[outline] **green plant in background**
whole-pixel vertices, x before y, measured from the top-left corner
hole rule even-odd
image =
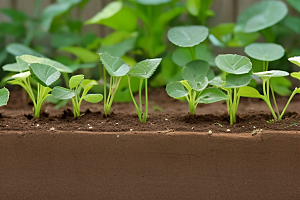
[[[8,90],[9,89],[3,88],[1,89],[0,90],[0,106],[2,106],[7,104],[9,98],[9,94],[10,94]]]
[[[222,55],[218,55],[215,60],[217,67],[223,71],[225,79],[220,85],[220,82],[216,82],[217,84],[214,83],[214,80],[211,84],[221,88],[227,92],[227,96],[228,98],[226,102],[228,109],[228,113],[230,117],[230,124],[233,125],[236,121],[236,113],[239,105],[240,97],[238,93],[241,87],[246,86],[249,84],[252,78],[251,76],[252,74],[252,64],[250,60],[246,57],[238,55],[230,54],[226,54]]]
[[[159,65],[162,59],[160,58],[156,58],[158,59],[150,59],[144,60],[138,63],[131,68],[127,75],[128,77],[128,84],[132,100],[136,108],[137,113],[141,122],[145,123],[147,119],[148,111],[148,80],[153,74]],[[139,96],[138,105],[135,101],[131,87],[131,80],[129,80],[133,77],[134,77],[138,78],[140,82],[139,85]],[[145,86],[145,102],[144,111],[143,113],[142,95],[143,83]]]
[[[214,13],[210,8],[213,2],[213,0],[187,0],[186,3],[186,8],[190,15],[191,15],[196,18],[197,18],[201,25],[206,25],[207,18],[210,17],[214,16]]]
[[[115,94],[119,86],[121,80],[123,76],[124,76],[128,73],[131,68],[131,67],[124,62],[121,58],[117,57],[110,56],[109,54],[105,53],[100,53],[99,55],[104,67],[103,70],[104,91],[104,106],[105,116],[107,116],[109,112],[113,102]],[[107,81],[106,77],[107,75],[107,71],[110,76],[109,92],[107,95]]]
[[[58,86],[54,87],[51,93],[54,97],[58,99],[63,100],[71,99],[72,101],[74,118],[81,116],[80,109],[81,104],[83,100],[84,100],[91,103],[96,103],[100,102],[103,98],[103,94],[88,94],[89,91],[93,86],[99,84],[94,80],[84,79],[84,75],[75,75],[70,78],[69,85],[70,89],[65,88]]]
[[[209,65],[206,61],[200,60],[196,60],[188,63],[182,70],[182,76],[184,80],[169,83],[166,88],[168,95],[174,98],[179,98],[184,97],[188,101],[190,114],[194,116],[198,103],[211,103],[223,100],[227,100],[227,96],[223,92],[216,88],[207,88],[208,84],[213,80],[214,74]]]

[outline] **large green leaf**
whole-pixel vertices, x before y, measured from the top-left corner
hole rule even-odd
[[[70,46],[68,47],[64,47],[60,48],[60,51],[67,52],[74,54],[76,56],[82,61],[86,63],[93,62],[95,62],[99,60],[99,58],[97,54],[93,52],[82,47],[76,46]]]
[[[259,31],[271,26],[272,26],[280,21],[287,15],[288,11],[287,6],[281,1],[261,1],[249,7],[241,14],[238,17],[238,19],[236,29],[238,31],[242,31],[246,32],[246,33]]]
[[[6,105],[9,98],[9,93],[8,89],[4,88],[0,89],[0,106]]]
[[[103,95],[101,94],[88,94],[83,97],[85,101],[92,103],[97,103],[101,101],[103,99]]]
[[[49,86],[57,80],[58,80],[61,74],[57,69],[48,65],[36,63],[31,63],[30,66],[31,77],[34,79],[39,83],[45,87],[47,87]]]
[[[147,6],[152,5],[156,5],[168,3],[174,0],[132,0],[130,1],[136,2],[143,5],[149,5]]]
[[[174,44],[181,47],[192,47],[199,44],[205,40],[207,38],[208,34],[208,28],[207,28],[204,26],[177,26],[179,27],[174,27],[169,30],[168,33],[168,39]]]
[[[255,88],[247,86],[245,86],[240,88],[239,87],[238,96],[244,97],[257,98],[261,98],[264,96],[260,94]]]
[[[74,97],[76,95],[74,91],[69,89],[58,86],[57,86],[53,88],[51,94],[56,98],[61,100],[65,100],[70,99]]]
[[[220,54],[222,55],[218,55],[215,60],[217,67],[226,72],[233,74],[243,74],[247,73],[251,70],[252,66],[250,59],[249,59],[246,57],[234,54]]]
[[[71,77],[69,81],[69,85],[70,89],[72,89],[78,87],[80,84],[84,79],[84,75],[83,75],[79,74],[81,75],[76,75]]]
[[[228,74],[226,77],[226,82],[224,88],[237,88],[245,86],[249,84],[252,78],[252,74],[250,71],[249,73],[243,74]]]
[[[286,0],[293,8],[299,12],[300,12],[300,5],[298,0]]]
[[[36,63],[47,65],[51,66],[57,69],[58,71],[66,73],[72,73],[72,70],[68,67],[58,62],[47,58],[43,58],[30,55],[23,55],[19,57],[29,64]]]
[[[27,54],[40,57],[45,57],[45,56],[26,46],[22,44],[16,43],[12,43],[6,46],[6,51],[11,54],[15,56],[20,56],[26,54]]]
[[[7,64],[2,67],[3,71],[17,72],[21,72],[25,70],[28,70],[29,68],[29,66],[25,69],[20,68],[19,64],[17,63],[13,63],[11,64]]]
[[[154,59],[150,59],[144,60],[138,63],[133,67],[132,67],[128,73],[128,75],[132,77],[136,77],[142,79],[149,79],[153,74],[159,65],[162,59],[161,58],[158,58]]]
[[[227,95],[223,92],[216,88],[207,88],[202,91],[200,95],[197,99],[197,102],[206,104],[211,103],[217,102],[219,101],[226,100],[228,99]]]
[[[272,61],[280,59],[282,57],[283,57],[285,51],[283,47],[280,45],[272,43],[253,43],[245,47],[245,50],[244,50],[247,55],[258,60],[267,61]]]
[[[269,71],[257,72],[253,74],[262,78],[280,77],[287,76],[289,75],[289,73],[285,71],[279,70],[271,70]]]
[[[288,59],[289,61],[295,64],[300,67],[300,56],[294,56],[296,57],[292,57]]]
[[[109,55],[110,54],[104,53],[100,53],[99,55],[104,66],[107,71],[110,75],[110,76],[114,76],[118,77],[123,76],[127,74],[131,68],[130,66],[126,64],[123,60],[118,57],[114,57]]]
[[[178,98],[183,97],[188,95],[189,93],[186,88],[182,85],[182,83],[178,81],[179,82],[173,82],[169,83],[166,87],[166,91],[169,96],[174,98]]]

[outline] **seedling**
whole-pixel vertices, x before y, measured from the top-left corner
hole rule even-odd
[[[217,88],[205,88],[209,85],[209,80],[213,78],[214,75],[209,65],[206,61],[200,60],[196,60],[189,63],[184,67],[183,66],[182,75],[184,80],[176,82],[172,82],[167,85],[166,90],[169,96],[175,98],[179,98],[184,97],[188,101],[190,114],[194,115],[196,110],[197,105],[200,103],[211,103],[223,100],[227,100],[227,96]]]
[[[99,55],[103,64],[103,71],[104,91],[104,106],[105,116],[107,116],[109,112],[112,105],[115,94],[118,88],[120,82],[123,76],[124,76],[128,73],[131,68],[131,67],[124,62],[121,58],[117,57],[110,56],[109,54],[105,53],[100,53]],[[107,96],[107,79],[106,81],[107,72],[109,73],[110,77],[109,92]]]
[[[131,97],[134,104],[136,108],[137,113],[141,122],[145,123],[147,118],[148,112],[148,80],[153,74],[159,65],[162,59],[160,58],[156,58],[158,59],[148,59],[140,62],[133,66],[128,73],[128,83]],[[138,99],[139,106],[136,102],[133,95],[130,82],[131,77],[134,77],[139,78],[140,82],[139,87],[139,101]],[[145,110],[143,113],[142,96],[143,82],[145,86]]]
[[[233,125],[236,121],[236,114],[238,107],[240,99],[238,95],[239,89],[240,88],[249,84],[251,80],[251,76],[252,74],[251,70],[252,68],[252,64],[250,60],[246,57],[238,55],[230,54],[226,54],[222,55],[218,55],[215,60],[217,67],[224,71],[225,75],[225,80],[221,85],[215,81],[211,81],[211,84],[221,88],[227,92],[227,99],[226,101],[228,109],[228,113],[230,117],[230,124]]]
[[[74,118],[81,116],[80,109],[81,104],[83,100],[84,100],[91,103],[96,103],[100,102],[103,98],[103,94],[88,94],[89,91],[93,86],[98,84],[95,80],[85,79],[84,80],[84,75],[75,75],[70,78],[69,85],[70,89],[65,88],[58,86],[54,87],[52,91],[52,95],[56,98],[62,100],[64,100],[71,99],[72,101]]]
[[[9,90],[5,88],[1,88],[3,89],[0,89],[0,106],[6,105],[8,101],[9,97]]]

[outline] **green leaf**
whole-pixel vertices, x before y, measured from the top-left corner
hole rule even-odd
[[[110,54],[104,53],[100,53],[99,55],[104,66],[107,71],[110,75],[110,76],[114,76],[118,77],[123,76],[127,74],[131,68],[130,66],[126,64],[123,60],[118,57],[114,57],[109,55]]]
[[[270,43],[253,43],[245,47],[245,50],[244,50],[247,55],[258,60],[267,61],[272,61],[280,59],[282,57],[283,57],[285,51],[283,47],[281,45]]]
[[[197,102],[200,103],[209,104],[207,103],[212,103],[228,99],[227,95],[223,92],[216,88],[208,88],[204,90],[203,90],[200,95],[197,99]]]
[[[243,74],[228,74],[226,77],[226,82],[224,88],[237,88],[248,85],[250,82],[252,78],[251,74],[252,74],[250,71],[249,73]]]
[[[11,54],[15,56],[20,56],[25,54],[29,54],[35,56],[41,57],[45,57],[45,56],[26,46],[22,44],[16,43],[12,43],[6,46],[6,51]]]
[[[69,85],[70,89],[72,89],[78,87],[80,84],[84,79],[84,75],[74,75],[76,76],[72,76],[69,81]]]
[[[294,56],[296,57],[292,57],[288,59],[289,61],[295,64],[300,67],[300,56]]]
[[[88,92],[93,86],[98,85],[97,81],[90,79],[84,79],[81,84],[82,85],[84,90],[82,96],[85,96]]]
[[[293,8],[299,12],[300,12],[300,5],[298,0],[286,0]]]
[[[250,59],[249,59],[246,57],[234,54],[225,54],[221,55],[218,55],[215,60],[217,67],[226,72],[234,74],[243,74],[247,73],[251,70],[252,66]]]
[[[27,15],[23,12],[12,8],[2,8],[0,11],[2,13],[8,17],[15,23],[22,23],[27,19]]]
[[[24,80],[32,74],[28,71],[25,72],[16,74],[11,77],[13,79],[19,79]]]
[[[142,79],[149,79],[153,74],[159,65],[162,59],[161,58],[158,58],[154,59],[150,59],[144,60],[138,63],[133,67],[132,67],[128,73],[128,75],[132,77],[136,77]]]
[[[45,87],[47,87],[49,86],[57,80],[58,80],[61,74],[57,69],[48,65],[36,63],[31,63],[30,66],[31,77],[34,79],[39,83]]]
[[[7,64],[2,67],[3,71],[17,72],[21,72],[25,70],[28,70],[29,69],[29,65],[27,68],[28,69],[22,69],[20,68],[18,63],[13,63],[11,64]]]
[[[222,78],[219,76],[214,77],[211,81],[210,79],[209,83],[210,85],[218,87],[222,87],[225,83],[224,79],[223,81]]]
[[[19,57],[29,64],[36,63],[47,65],[48,65],[57,69],[58,71],[66,73],[72,73],[72,70],[68,67],[58,62],[47,58],[43,58],[30,55],[23,55]]]
[[[9,97],[9,93],[8,89],[4,88],[1,88],[3,89],[0,89],[0,106],[6,105],[8,101]]]
[[[103,95],[101,94],[88,94],[83,97],[85,101],[92,103],[97,103],[101,101],[103,99]]]
[[[165,4],[170,2],[174,0],[150,0],[152,1],[146,0],[131,0],[131,1],[144,5],[156,5]]]
[[[241,14],[238,17],[236,29],[238,31],[242,31],[247,33],[259,31],[274,25],[280,21],[287,15],[288,11],[288,9],[286,5],[281,1],[261,1],[257,3],[256,3],[249,7]]]
[[[291,72],[291,77],[295,78],[299,80],[300,80],[300,72],[293,72],[292,74]]]
[[[177,98],[183,97],[188,95],[189,93],[186,88],[182,85],[182,83],[178,81],[179,82],[172,82],[168,84],[167,83],[166,90],[167,93],[170,97]]]
[[[238,96],[244,97],[257,98],[261,98],[264,96],[260,94],[255,88],[247,86],[245,86],[240,88],[239,87]]]
[[[288,88],[290,88],[292,84],[290,80],[285,77],[272,77],[274,78],[270,79],[270,84],[275,93],[279,94],[281,96],[286,96],[290,95],[292,91]]]
[[[78,57],[81,61],[85,63],[94,62],[98,61],[99,59],[98,55],[95,53],[82,47],[76,46],[71,46],[69,47],[63,47],[59,49],[61,51],[71,53]]]
[[[177,26],[179,27],[174,27],[169,30],[168,33],[168,39],[174,44],[181,47],[192,47],[199,44],[205,40],[207,38],[208,34],[208,28],[207,28],[204,26]]]
[[[58,86],[57,86],[53,88],[51,94],[56,98],[61,100],[65,100],[70,99],[74,97],[76,95],[74,91],[69,89]]]
[[[269,70],[271,71],[266,71],[254,73],[254,75],[258,76],[262,78],[280,77],[287,76],[289,75],[289,73],[285,71],[279,70]]]

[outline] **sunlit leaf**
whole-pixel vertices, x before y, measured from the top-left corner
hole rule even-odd
[[[287,76],[289,75],[289,73],[285,71],[279,70],[271,70],[269,71],[257,72],[253,74],[262,78],[280,77]]]
[[[91,62],[95,62],[99,60],[99,58],[97,54],[93,52],[82,47],[76,46],[71,46],[69,47],[64,47],[60,48],[60,51],[67,52],[71,53],[75,55],[82,61],[86,63]]]
[[[57,86],[53,88],[51,94],[56,98],[61,100],[65,100],[70,99],[74,97],[76,95],[74,91],[69,89],[58,86]]]
[[[260,94],[255,88],[247,86],[245,86],[240,88],[239,87],[238,96],[244,97],[257,98],[261,98],[264,96]]]
[[[283,47],[280,45],[272,43],[253,43],[245,47],[245,50],[244,50],[247,55],[258,60],[267,61],[272,61],[280,59],[282,57],[283,57],[285,51]]]
[[[224,88],[237,88],[245,86],[249,84],[252,78],[252,74],[250,71],[249,73],[243,74],[228,74],[226,77],[226,82]]]
[[[83,97],[85,101],[92,103],[97,103],[101,101],[103,99],[103,95],[101,94],[88,94]]]
[[[70,89],[72,89],[78,87],[83,80],[84,79],[84,75],[74,75],[76,76],[72,76],[69,81],[69,85]]]
[[[188,95],[189,93],[185,87],[183,86],[181,82],[173,82],[169,83],[166,87],[166,91],[169,96],[174,98],[178,98],[183,97]]]
[[[110,54],[104,53],[100,53],[99,55],[104,66],[107,71],[110,75],[111,76],[117,76],[115,77],[123,76],[127,74],[131,68],[130,66],[126,64],[123,60],[118,57],[114,57],[109,55]]]
[[[155,59],[150,59],[144,60],[138,63],[133,67],[132,67],[128,73],[129,76],[136,77],[142,79],[149,79],[153,74],[159,65],[162,59],[161,58],[157,58]]]
[[[45,87],[47,87],[49,86],[57,80],[58,80],[61,74],[57,69],[48,65],[36,63],[31,63],[30,66],[31,77],[34,79],[39,83]]]
[[[251,70],[252,66],[250,59],[249,59],[246,57],[234,54],[220,54],[222,55],[218,55],[215,60],[217,67],[226,72],[233,74],[243,74],[247,73]]]
[[[295,64],[300,67],[300,56],[294,56],[296,57],[292,57],[288,59],[289,61]]]
[[[9,98],[9,93],[8,89],[4,88],[0,89],[0,106],[6,105]]]
[[[226,100],[228,99],[227,95],[223,92],[216,88],[207,88],[203,90],[197,100],[197,102],[206,104],[211,103],[217,102],[219,101]]]

